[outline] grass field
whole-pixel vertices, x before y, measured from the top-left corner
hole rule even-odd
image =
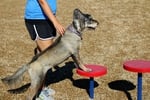
[[[72,13],[75,8],[79,8],[81,11],[86,12],[92,14],[94,18],[98,20],[100,24],[96,30],[92,31],[86,31],[84,32],[82,48],[80,53],[84,63],[89,64],[98,64],[103,65],[107,67],[108,71],[107,75],[95,79],[95,100],[136,100],[136,90],[135,86],[137,85],[137,74],[129,72],[124,70],[122,66],[123,62],[127,60],[138,59],[150,60],[150,0],[58,0],[58,11],[57,16],[61,23],[66,27],[71,23],[72,19]],[[30,38],[24,24],[24,12],[25,0],[2,0],[0,4],[0,69],[0,78],[10,75],[20,66],[30,61],[33,55],[33,50],[35,46],[34,42]],[[57,92],[54,96],[55,100],[88,100],[87,87],[87,78],[77,75],[76,70],[70,66],[66,63],[59,65],[60,68],[50,75],[53,81],[48,86],[52,88]],[[0,100],[24,100],[26,94],[11,94],[7,92],[8,88],[0,81]],[[150,73],[143,74],[143,100],[150,100]],[[120,87],[126,87],[125,90],[120,91],[116,90]],[[114,89],[110,87],[113,83],[117,84]],[[29,82],[27,76],[25,78],[24,84]],[[70,64],[71,59],[67,62]]]

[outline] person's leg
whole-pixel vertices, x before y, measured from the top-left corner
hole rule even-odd
[[[40,52],[46,49],[47,48],[51,45],[52,45],[53,41],[53,39],[44,40],[38,39],[36,41],[37,47],[39,51],[37,52]]]

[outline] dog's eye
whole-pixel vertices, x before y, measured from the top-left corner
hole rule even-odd
[[[88,14],[86,14],[86,16],[88,19],[92,19],[92,16]]]
[[[93,16],[89,15],[89,19],[92,19],[92,17]]]

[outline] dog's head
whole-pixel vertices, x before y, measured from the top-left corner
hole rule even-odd
[[[93,19],[91,15],[90,14],[86,14],[82,13],[79,9],[75,9],[73,15],[73,24],[76,29],[78,32],[82,32],[85,28],[95,29],[98,25],[99,24],[97,20]]]

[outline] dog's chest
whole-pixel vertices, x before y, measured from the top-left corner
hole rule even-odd
[[[72,38],[73,39],[68,38],[70,39],[62,39],[62,45],[63,45],[66,50],[67,48],[67,51],[69,51],[73,53],[73,52],[77,52],[79,50],[81,42],[81,40],[79,40]]]

